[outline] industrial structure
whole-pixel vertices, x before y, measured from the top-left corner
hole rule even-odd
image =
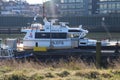
[[[95,14],[98,7],[96,3],[99,1],[97,0],[60,0],[60,14],[66,16],[66,15],[73,16],[73,15],[76,16],[90,15]]]
[[[68,15],[73,16],[81,16],[88,15],[105,14],[105,15],[108,14],[119,14],[120,12],[120,0],[60,0],[60,14],[66,16],[70,16]]]

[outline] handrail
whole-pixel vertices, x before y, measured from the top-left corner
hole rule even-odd
[[[4,49],[0,48],[0,58],[9,57],[9,58],[14,56],[13,51],[12,49]]]

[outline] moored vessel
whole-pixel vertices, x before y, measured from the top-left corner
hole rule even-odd
[[[59,20],[54,19],[50,21],[48,21],[45,17],[43,21],[44,23],[44,25],[41,24],[34,21],[34,23],[28,28],[22,28],[21,32],[25,32],[26,34],[24,38],[23,39],[23,47],[24,49],[28,49],[37,50],[36,46],[41,48],[41,50],[45,51],[49,49],[65,49],[78,48],[80,46],[96,46],[96,44],[97,40],[90,39],[86,38],[85,37],[88,32],[88,30],[83,29],[81,24],[80,26],[76,28],[72,28],[68,26],[67,26],[65,22],[56,22]],[[105,40],[101,42],[102,44],[102,46],[106,46],[110,44],[109,43],[108,40]],[[36,20],[35,18],[34,20]]]

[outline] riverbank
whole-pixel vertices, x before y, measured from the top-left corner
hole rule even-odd
[[[56,61],[50,62],[49,61],[43,62],[42,62],[25,61],[25,62],[20,61],[16,62],[15,60],[9,61],[1,61],[0,64],[0,80],[119,80],[120,78],[120,60],[116,61],[112,63],[109,63],[109,66],[107,68],[103,68],[97,69],[94,64],[95,63],[89,63],[89,64],[80,60],[72,59],[68,62],[64,60],[61,59],[59,62],[54,62]]]

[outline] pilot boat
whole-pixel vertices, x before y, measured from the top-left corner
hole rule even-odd
[[[54,19],[50,21],[48,21],[45,17],[43,20],[44,24],[45,25],[43,25],[39,23],[35,22],[28,28],[22,28],[21,32],[25,32],[26,33],[23,39],[23,49],[34,49],[34,47],[40,47],[44,48],[43,47],[47,49],[65,49],[78,48],[80,46],[95,46],[97,41],[97,40],[90,39],[86,38],[85,37],[88,32],[88,30],[83,29],[81,24],[80,26],[76,28],[72,28],[66,25],[68,24],[64,22],[56,22],[59,20]],[[109,43],[107,41],[103,41],[102,44],[104,46],[108,45]]]

